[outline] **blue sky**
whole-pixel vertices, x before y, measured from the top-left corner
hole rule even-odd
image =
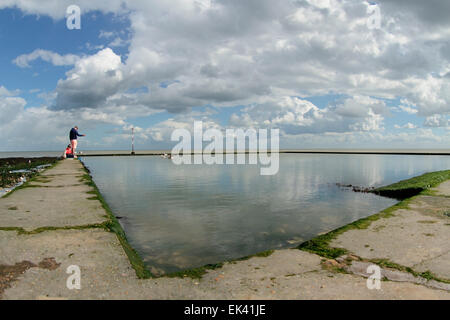
[[[447,148],[450,101],[449,23],[437,13],[434,20],[423,14],[423,10],[433,10],[418,2],[409,7],[382,1],[372,5],[365,1],[309,0],[301,4],[286,0],[276,6],[269,1],[223,1],[177,0],[170,4],[160,1],[137,1],[113,0],[107,6],[98,1],[62,1],[57,4],[46,0],[38,2],[11,1],[0,5],[0,113],[0,129],[4,137],[0,143],[0,151],[39,150],[61,150],[66,143],[68,130],[76,123],[87,137],[81,141],[80,149],[128,149],[131,127],[136,128],[137,149],[168,149],[175,144],[170,141],[170,133],[177,128],[192,129],[194,120],[202,120],[207,128],[280,128],[281,148]],[[79,4],[81,11],[81,30],[69,30],[66,26],[65,10],[69,4]],[[367,26],[367,7],[378,5],[382,12],[380,28],[375,30]],[[416,30],[421,30],[420,36],[414,37]]]
[[[30,93],[31,90],[38,89],[42,92],[50,92],[54,90],[56,82],[63,77],[65,73],[73,67],[69,66],[54,66],[42,60],[33,61],[30,68],[20,68],[11,62],[17,57],[24,53],[28,53],[40,48],[58,53],[62,55],[72,53],[80,55],[87,55],[96,51],[95,46],[108,46],[108,39],[99,39],[100,32],[104,30],[115,32],[129,28],[129,20],[117,18],[112,14],[103,14],[99,12],[91,12],[83,15],[82,26],[81,30],[67,30],[65,19],[55,20],[47,16],[25,15],[20,9],[0,9],[0,40],[2,44],[2,51],[0,57],[0,67],[2,71],[2,83],[5,87],[23,90],[22,96],[28,100],[30,106],[38,106],[45,102],[42,98],[38,97],[38,92]],[[116,53],[125,56],[127,52],[127,47],[115,47]],[[88,42],[93,48],[91,49],[87,47]]]

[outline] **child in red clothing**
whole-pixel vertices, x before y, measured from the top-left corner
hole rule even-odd
[[[63,156],[64,159],[68,158],[72,158],[74,157],[73,153],[72,146],[69,144],[65,150]]]

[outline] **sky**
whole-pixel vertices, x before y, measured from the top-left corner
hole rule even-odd
[[[131,128],[135,128],[137,150],[169,149],[177,143],[170,140],[171,134],[177,128],[193,129],[194,121],[203,121],[204,128],[280,129],[280,147],[284,149],[327,148],[446,149],[450,142],[449,118],[450,104],[450,1],[382,0],[375,2],[352,0],[108,0],[0,0],[0,151],[62,151],[68,142],[68,132],[75,124],[86,137],[80,138],[79,150],[125,150],[131,147]],[[80,28],[69,29],[67,24],[75,21],[66,12],[71,4],[80,7]]]

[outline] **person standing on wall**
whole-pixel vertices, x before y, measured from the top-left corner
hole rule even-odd
[[[80,137],[85,136],[85,134],[79,134],[77,125],[75,127],[70,130],[69,137],[71,143],[72,149],[72,153],[74,156],[74,158],[77,158],[76,154],[77,142],[77,138]]]

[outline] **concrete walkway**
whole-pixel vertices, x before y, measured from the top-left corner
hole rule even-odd
[[[450,299],[450,285],[436,280],[415,276],[410,272],[384,267],[382,273],[385,281],[381,281],[381,290],[368,289],[366,283],[368,261],[375,258],[388,260],[418,273],[431,271],[436,278],[450,279],[449,253],[450,195],[450,180],[437,187],[437,196],[420,196],[411,201],[410,208],[396,211],[393,217],[377,220],[364,230],[349,230],[333,240],[332,246],[348,249],[352,253],[334,260],[325,259],[315,254],[295,249],[276,251],[268,257],[255,257],[250,259],[226,264],[221,268],[210,271],[200,279],[180,278],[137,279],[135,272],[115,234],[98,227],[109,219],[99,200],[92,200],[91,188],[80,180],[85,173],[80,162],[75,160],[66,160],[45,172],[27,188],[16,191],[8,197],[0,199],[0,298],[5,299]],[[81,289],[68,289],[66,283],[69,276],[67,268],[73,265],[79,266],[81,273]]]

